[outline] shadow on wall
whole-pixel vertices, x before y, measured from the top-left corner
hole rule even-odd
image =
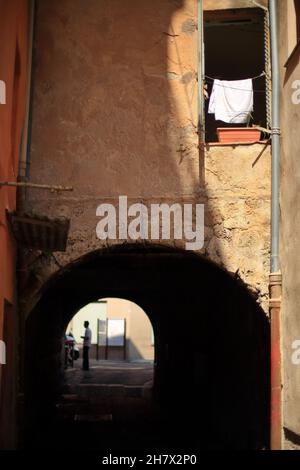
[[[33,74],[32,129],[30,156],[30,178],[35,180],[75,187],[73,193],[50,193],[38,190],[27,192],[26,209],[52,217],[65,216],[72,220],[67,253],[59,257],[58,264],[43,253],[38,258],[27,252],[28,269],[23,271],[19,281],[22,299],[26,309],[46,278],[62,265],[102,246],[96,238],[96,209],[101,201],[116,203],[119,195],[127,195],[129,204],[137,201],[145,203],[206,202],[206,215],[213,221],[214,215],[206,200],[204,174],[204,149],[199,150],[197,127],[197,4],[194,0],[132,0],[128,2],[121,0],[73,0],[37,0]],[[222,260],[222,251],[216,238],[212,246]]]
[[[197,126],[197,87],[196,20],[197,7],[195,0],[146,0],[74,1],[37,1],[37,12],[35,45],[33,114],[31,158],[31,177],[74,186],[74,195],[48,195],[39,191],[29,191],[29,202],[32,207],[72,217],[72,238],[79,234],[80,222],[85,218],[85,227],[89,216],[80,212],[79,207],[90,205],[81,198],[113,198],[122,193],[134,200],[173,199],[198,195],[200,178]],[[97,207],[92,201],[93,218]],[[77,214],[72,211],[76,198]],[[47,132],[43,130],[47,121]]]
[[[127,195],[129,204],[137,201],[145,203],[205,203],[206,219],[209,225],[219,224],[219,215],[207,200],[204,177],[204,146],[199,144],[198,133],[197,86],[197,3],[193,0],[132,0],[126,3],[122,0],[96,1],[37,0],[34,66],[34,84],[30,171],[32,180],[74,186],[73,194],[49,194],[44,191],[29,189],[26,207],[34,212],[56,217],[63,215],[72,220],[67,254],[60,257],[58,264],[64,264],[98,248],[100,243],[96,238],[96,206],[103,201],[115,203],[118,195]],[[57,263],[43,255],[33,260],[31,252],[28,256],[28,270],[24,270],[20,282],[24,305],[29,304],[51,271],[58,269]],[[207,232],[205,250],[210,243],[211,256],[222,261],[222,249],[219,238]]]
[[[134,341],[130,339],[128,339],[127,342],[128,360],[133,361],[141,360],[142,361],[146,360],[151,361],[155,360],[154,359],[154,351],[155,345],[151,346],[153,349],[153,357],[146,358],[145,356],[136,345]]]
[[[284,86],[288,83],[295,70],[299,64],[300,60],[300,52],[299,48],[297,48],[289,59],[289,60],[285,66],[286,67],[284,77]]]
[[[128,338],[126,340],[126,353],[124,353],[124,347],[108,347],[106,353],[106,349],[104,346],[99,348],[99,359],[120,360],[120,361],[124,360],[129,361],[150,361],[154,359],[154,345],[153,348],[153,357],[145,357],[145,354],[143,354],[132,339]],[[96,358],[97,351],[95,347],[92,353],[92,357]]]
[[[145,356],[131,339],[127,337],[126,342],[126,353],[123,346],[110,346],[106,348],[105,346],[100,346],[97,351],[97,345],[92,345],[89,355],[91,359],[105,360],[105,359],[109,360],[124,361],[122,360],[131,361],[153,361],[154,357],[148,357],[146,358]],[[79,345],[80,354],[82,358],[82,345]],[[153,356],[154,356],[154,345],[153,347]]]

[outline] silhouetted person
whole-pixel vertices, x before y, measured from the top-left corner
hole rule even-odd
[[[84,340],[83,345],[83,367],[82,365],[83,370],[89,370],[89,350],[91,346],[92,333],[90,328],[89,327],[89,322],[85,320],[84,324],[85,330],[85,335],[80,337]]]

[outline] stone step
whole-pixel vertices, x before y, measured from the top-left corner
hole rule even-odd
[[[118,397],[122,396],[133,397],[142,397],[143,387],[139,386],[126,385],[120,384],[79,384],[76,388],[79,395],[85,398],[89,397],[106,396],[111,396]]]

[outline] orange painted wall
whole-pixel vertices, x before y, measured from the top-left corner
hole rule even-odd
[[[6,104],[0,104],[0,181],[16,181],[18,174],[19,153],[25,113],[28,43],[28,0],[0,0],[0,80],[6,84]],[[15,376],[16,370],[16,345],[14,341],[17,333],[17,313],[15,293],[16,289],[15,275],[16,259],[16,248],[14,240],[10,233],[6,217],[6,210],[14,210],[16,206],[16,192],[15,188],[0,187],[0,339],[8,340],[4,337],[4,307],[5,301],[10,305],[9,314],[14,318],[9,318],[8,324],[12,325],[13,331],[7,330],[8,339],[12,338],[9,345],[10,352],[13,348],[13,362],[0,367],[0,401],[1,405],[0,430],[5,430],[9,441],[12,442],[13,438],[8,435],[10,431],[10,424],[5,421],[7,417],[3,411],[12,405],[3,402],[10,396],[13,403],[13,390],[17,381]]]
[[[28,0],[0,0],[0,79],[6,83],[6,104],[0,104],[0,180],[16,181],[18,173],[18,162],[25,108],[26,94],[27,60],[28,34]],[[4,299],[12,303],[14,302],[15,270],[15,245],[9,232],[5,211],[15,209],[16,199],[16,192],[14,188],[0,187],[0,339],[2,331],[2,312]]]

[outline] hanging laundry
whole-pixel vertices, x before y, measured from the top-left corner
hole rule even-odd
[[[253,84],[252,79],[233,81],[216,80],[214,81],[208,109],[209,114],[215,114],[215,119],[228,123],[247,123],[248,117],[253,110]]]

